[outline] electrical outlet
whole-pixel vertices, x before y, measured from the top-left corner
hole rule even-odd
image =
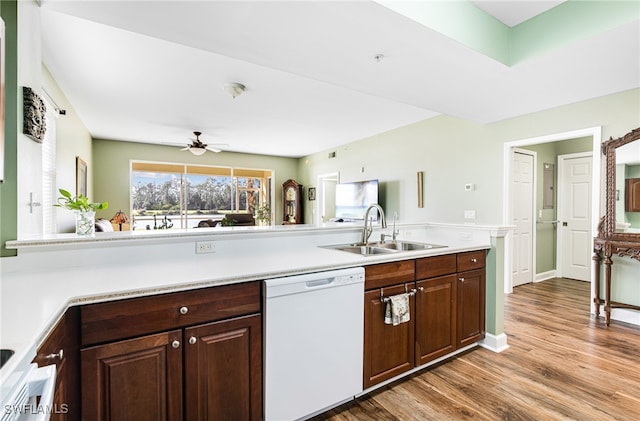
[[[474,210],[465,210],[464,213],[464,218],[467,219],[476,219],[476,211]]]
[[[214,253],[215,251],[215,246],[213,242],[209,241],[205,241],[201,242],[196,242],[196,254]]]

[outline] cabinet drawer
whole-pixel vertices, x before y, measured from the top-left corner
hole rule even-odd
[[[457,255],[457,271],[460,272],[471,270],[485,268],[486,250],[480,250],[471,252],[461,253]]]
[[[86,305],[81,308],[81,342],[83,346],[139,336],[205,322],[209,322],[247,314],[260,312],[260,282],[243,283],[167,294]]]
[[[457,270],[457,260],[455,254],[451,254],[447,255],[438,256],[416,259],[416,279],[419,280],[455,273]]]
[[[369,266],[365,266],[365,290],[384,287],[404,282],[415,280],[415,267],[414,260],[405,260],[407,261],[402,261],[380,264]]]

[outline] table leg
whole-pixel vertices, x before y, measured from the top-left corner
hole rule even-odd
[[[595,279],[594,277],[595,289],[594,303],[595,305],[595,315],[597,321],[600,315],[600,307],[601,303],[600,296],[600,275],[601,261],[601,257],[599,252],[595,252],[592,259],[593,259],[595,267]]]
[[[605,303],[604,307],[605,313],[605,321],[607,326],[611,325],[610,324],[611,308],[610,302],[611,304],[611,272],[612,260],[610,255],[606,255],[604,260],[605,268]]]

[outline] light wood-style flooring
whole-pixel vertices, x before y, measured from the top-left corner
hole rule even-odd
[[[314,421],[393,420],[581,420],[640,420],[640,328],[612,321],[609,328],[589,314],[590,283],[557,278],[543,282],[517,287],[514,293],[505,296],[505,331],[508,336],[509,349],[499,353],[477,348],[446,363],[422,371],[314,418]]]

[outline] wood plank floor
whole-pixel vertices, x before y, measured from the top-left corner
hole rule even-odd
[[[517,287],[514,293],[505,296],[505,330],[510,348],[500,353],[477,348],[446,363],[430,368],[314,418],[313,421],[394,420],[581,420],[640,420],[640,328],[612,321],[609,328],[589,314],[590,283],[558,278],[543,282]]]

